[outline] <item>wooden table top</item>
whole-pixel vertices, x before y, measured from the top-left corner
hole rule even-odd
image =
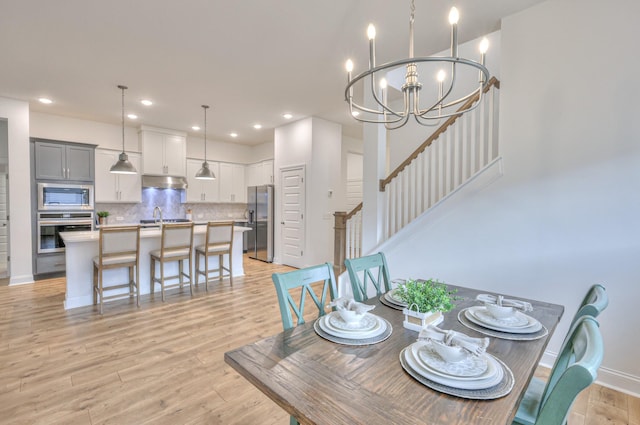
[[[416,341],[418,333],[404,328],[402,312],[384,305],[372,298],[368,303],[377,305],[372,313],[387,319],[393,326],[393,333],[386,341],[368,346],[346,346],[327,341],[316,334],[311,322],[243,347],[225,353],[225,361],[302,424],[466,424],[511,424],[524,391],[535,370],[551,336],[564,311],[563,306],[530,300],[535,311],[527,313],[539,320],[549,331],[549,335],[534,341],[515,341],[492,338],[487,352],[502,360],[512,370],[515,380],[513,390],[505,397],[494,400],[470,400],[442,394],[417,382],[402,369],[399,359],[401,350]],[[439,328],[456,330],[478,338],[483,335],[464,326],[457,319],[458,312],[464,308],[480,304],[474,299],[481,291],[450,285],[462,299],[456,302],[457,307],[444,315],[445,319]]]

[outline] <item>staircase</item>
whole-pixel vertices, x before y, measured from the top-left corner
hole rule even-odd
[[[385,179],[379,182],[381,192],[385,192],[385,203],[383,236],[385,241],[417,217],[444,200],[492,163],[499,156],[498,131],[498,93],[500,82],[492,77],[482,96],[476,96],[468,100],[458,111],[466,110],[478,105],[474,109],[462,115],[457,115],[449,118]],[[362,236],[362,203],[349,212],[335,212],[335,233],[334,262],[337,274],[344,270],[344,259],[360,257]]]

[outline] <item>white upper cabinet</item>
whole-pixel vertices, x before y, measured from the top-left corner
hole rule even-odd
[[[118,160],[120,152],[116,151],[100,149],[96,149],[95,154],[95,201],[104,203],[108,202],[119,203],[137,203],[141,202],[141,167],[140,154],[134,153],[128,153],[129,160],[139,173],[133,175],[119,174],[114,174],[109,171],[112,165]]]
[[[268,160],[257,163],[251,164],[246,166],[246,186],[255,186],[269,184],[273,184],[273,160]]]
[[[274,165],[274,161],[272,160],[267,160],[269,161],[264,161],[262,162],[261,177],[262,184],[273,184],[274,182],[274,177],[273,179],[274,174],[273,169]]]
[[[142,152],[143,164],[142,169],[144,174],[179,176],[186,176],[186,135],[166,130],[142,126],[139,134],[142,148]]]
[[[216,180],[200,180],[195,178],[196,174],[201,167],[203,160],[188,159],[186,162],[187,168],[187,175],[188,187],[186,191],[186,202],[191,203],[219,202],[219,184],[220,180],[219,165],[217,162],[208,161],[209,167],[216,177]]]
[[[221,163],[219,165],[219,202],[233,202],[246,203],[245,165],[241,164]]]

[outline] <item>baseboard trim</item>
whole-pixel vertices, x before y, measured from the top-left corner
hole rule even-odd
[[[13,286],[26,284],[30,284],[34,283],[34,280],[33,275],[24,275],[20,276],[12,276],[10,277],[9,286]]]

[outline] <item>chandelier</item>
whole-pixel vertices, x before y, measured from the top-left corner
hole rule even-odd
[[[451,28],[450,56],[414,57],[414,19],[415,7],[414,0],[411,0],[411,10],[409,22],[409,57],[380,65],[375,64],[375,27],[370,23],[367,32],[369,43],[369,69],[352,78],[352,73],[354,66],[350,58],[346,64],[348,83],[345,90],[345,99],[348,104],[351,115],[360,122],[384,124],[387,129],[392,130],[404,126],[412,115],[419,124],[429,126],[437,125],[440,119],[462,114],[475,108],[480,102],[464,111],[458,111],[455,107],[476,95],[481,98],[483,90],[489,81],[489,71],[484,65],[486,53],[488,49],[488,41],[485,37],[480,44],[480,62],[459,57],[458,51],[457,28],[460,12],[454,7],[450,10],[449,21]],[[419,97],[423,87],[418,74],[419,65],[438,70],[434,75],[433,92],[438,94],[426,100]],[[454,100],[448,99],[454,91],[458,70],[462,74],[463,69],[468,77],[468,70],[472,70],[473,81],[467,85],[472,87],[469,92]],[[398,88],[402,95],[396,101],[390,100],[389,85],[387,77],[402,67],[406,68],[404,83]],[[353,92],[356,85],[363,90],[371,89],[372,99],[377,103],[374,109],[354,102]]]

